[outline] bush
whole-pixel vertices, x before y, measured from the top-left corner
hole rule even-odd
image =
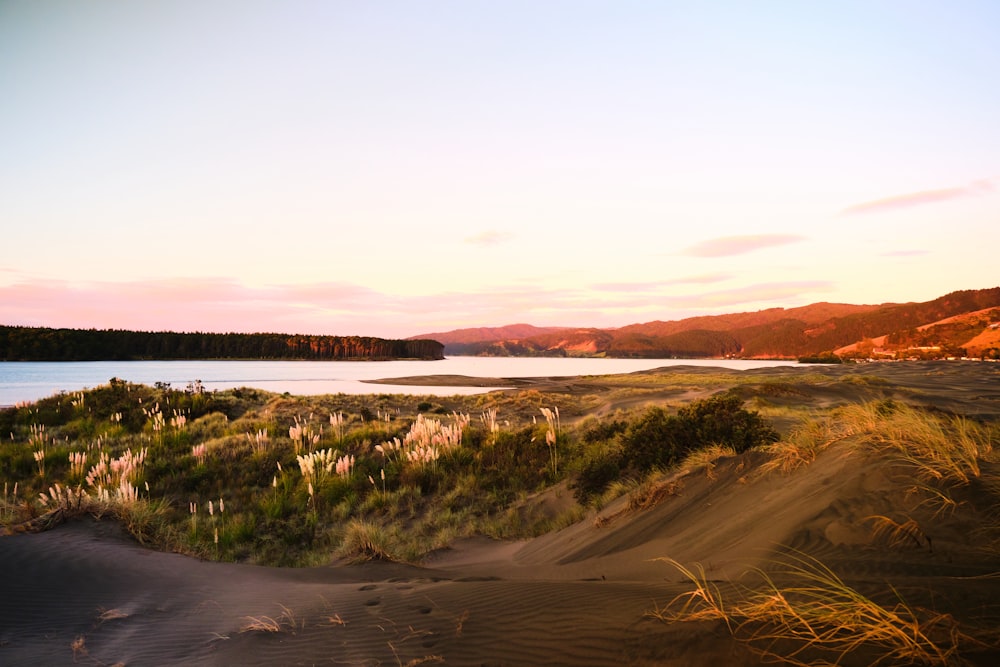
[[[479,473],[482,488],[492,491],[504,491],[515,492],[536,490],[546,482],[549,469],[549,452],[544,440],[536,438],[532,428],[523,428],[515,432],[502,431],[497,434],[495,443],[484,445],[477,455],[480,468]]]
[[[669,414],[662,408],[655,406],[649,408],[634,422],[628,425],[621,437],[624,457],[627,465],[639,471],[646,471],[658,467],[667,467],[677,462],[685,453],[684,434],[685,428],[678,418]]]
[[[742,407],[742,400],[735,394],[722,394],[698,401],[681,408],[675,416],[658,406],[650,407],[634,421],[628,424],[618,435],[619,448],[606,450],[585,461],[575,482],[576,496],[583,501],[603,491],[608,484],[627,472],[643,474],[653,469],[670,467],[678,464],[690,453],[715,445],[726,446],[739,454],[753,447],[777,442],[779,435],[758,413],[748,411]],[[584,434],[584,440],[590,432],[595,441],[608,432],[598,426]]]
[[[624,466],[624,459],[622,450],[618,447],[598,452],[585,460],[573,485],[574,495],[578,502],[585,503],[593,497],[603,492],[611,482],[620,477]]]
[[[617,419],[607,422],[598,422],[587,425],[582,434],[582,438],[585,443],[591,444],[610,440],[619,434],[625,431],[628,425],[626,421]]]
[[[687,450],[700,449],[706,446],[716,444],[730,447],[738,453],[743,452],[760,445],[770,444],[779,440],[780,436],[758,413],[748,411],[742,407],[742,400],[734,394],[725,394],[698,401],[679,410],[678,419],[683,423],[690,445]]]

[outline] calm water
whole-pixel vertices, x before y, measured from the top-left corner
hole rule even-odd
[[[196,361],[0,362],[0,405],[12,405],[20,401],[32,401],[60,392],[70,392],[105,384],[113,377],[145,385],[164,381],[181,390],[189,383],[199,379],[208,390],[241,387],[254,387],[273,392],[306,395],[334,393],[362,394],[379,393],[399,393],[445,395],[482,393],[490,389],[440,386],[416,387],[367,383],[361,381],[420,375],[463,375],[475,377],[540,377],[617,374],[675,365],[715,366],[739,370],[769,366],[792,365],[796,362],[732,360],[535,358],[450,357],[440,361],[334,362],[310,361]]]

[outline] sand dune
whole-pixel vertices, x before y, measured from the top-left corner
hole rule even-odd
[[[960,658],[974,664],[997,665],[996,630],[1000,625],[1000,554],[996,525],[999,489],[981,481],[1000,477],[999,464],[982,461],[982,478],[954,491],[948,511],[918,501],[911,470],[886,454],[866,454],[844,443],[824,449],[814,461],[788,474],[760,472],[766,455],[755,452],[720,460],[710,474],[704,470],[661,480],[658,501],[632,510],[624,497],[573,526],[529,541],[504,543],[481,538],[461,541],[428,557],[420,566],[381,562],[296,569],[205,562],[176,554],[153,552],[136,544],[112,523],[80,519],[44,533],[0,537],[0,663],[7,665],[289,665],[308,664],[353,665],[756,665],[762,661],[754,646],[719,621],[665,623],[649,614],[693,587],[665,558],[703,567],[707,577],[726,590],[731,581],[752,585],[766,571],[780,584],[785,576],[775,566],[784,556],[804,554],[829,566],[850,586],[890,607],[902,596],[910,606],[930,608],[977,632],[985,643],[964,645]],[[996,414],[996,377],[964,379],[943,373],[910,378],[906,398]],[[877,516],[913,519],[920,531],[893,540],[875,531]],[[868,665],[877,655],[861,653],[844,657],[842,665]],[[836,403],[836,395],[808,399]],[[958,656],[950,656],[945,664],[961,664]]]
[[[0,657],[5,665],[80,664],[319,664],[390,665],[424,661],[463,665],[758,664],[760,659],[719,624],[665,624],[646,615],[689,587],[675,568],[657,559],[666,555],[681,562],[700,562],[713,580],[737,580],[752,567],[767,568],[779,552],[790,547],[830,563],[850,584],[877,591],[891,582],[913,600],[962,617],[992,615],[1000,592],[1000,560],[974,541],[975,508],[933,521],[933,546],[891,547],[874,539],[867,517],[899,511],[905,501],[905,480],[894,480],[890,465],[833,448],[813,464],[790,475],[754,475],[755,453],[721,462],[710,479],[703,471],[678,479],[671,494],[649,510],[625,511],[623,501],[609,505],[600,515],[553,534],[517,544],[474,539],[432,556],[422,567],[387,563],[293,569],[202,562],[181,555],[152,552],[133,543],[110,522],[76,521],[48,532],[7,537],[0,541],[0,568],[6,574],[0,616]],[[971,656],[989,665],[997,653]]]

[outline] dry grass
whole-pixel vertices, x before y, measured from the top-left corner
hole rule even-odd
[[[813,461],[820,452],[836,442],[853,438],[859,449],[888,454],[911,469],[915,479],[926,484],[966,484],[981,474],[980,462],[992,454],[993,429],[960,417],[935,414],[899,403],[887,402],[871,402],[837,408],[825,416],[808,418],[786,438],[765,448],[771,458],[759,468],[762,473],[776,471],[787,473]]]
[[[693,452],[686,457],[684,461],[680,464],[679,469],[683,474],[689,474],[700,470],[704,470],[706,475],[709,479],[714,479],[714,470],[719,459],[737,456],[734,448],[716,444]]]
[[[118,608],[106,609],[102,608],[98,610],[100,612],[98,618],[101,623],[113,620],[118,620],[130,617],[128,613]]]
[[[795,427],[787,437],[763,448],[770,458],[759,467],[760,474],[767,474],[775,471],[786,474],[806,465],[811,464],[820,453],[832,445],[856,434],[857,430],[853,425],[839,419],[835,410],[832,414],[823,416],[811,416],[804,419]]]
[[[765,660],[803,666],[836,665],[849,656],[863,655],[870,665],[895,664],[952,665],[961,663],[960,649],[982,644],[963,631],[951,616],[909,606],[897,594],[893,605],[881,605],[849,586],[824,564],[802,553],[792,553],[776,565],[773,575],[789,581],[789,585],[781,586],[769,575],[758,571],[764,582],[757,588],[735,587],[732,600],[724,599],[720,587],[706,578],[704,570],[698,565],[693,571],[670,559],[661,559],[677,568],[694,586],[694,590],[678,595],[663,608],[657,608],[649,615],[666,622],[717,620],[725,622],[733,636],[745,642]]]
[[[842,432],[859,436],[864,445],[876,451],[888,453],[912,468],[915,477],[926,482],[967,484],[981,475],[980,460],[992,454],[991,429],[961,417],[934,414],[902,404],[892,403],[869,403],[839,409],[832,415]]]
[[[679,479],[679,475],[672,474],[666,477],[655,475],[642,482],[629,496],[626,506],[626,511],[630,512],[646,510],[656,506],[665,498],[678,495],[683,486],[683,482]]]
[[[904,520],[898,522],[889,517],[881,515],[867,517],[866,521],[873,523],[873,540],[884,542],[891,548],[902,548],[909,547],[926,548],[932,551],[931,539],[923,530],[917,521],[908,517]]]
[[[79,657],[85,657],[88,655],[88,651],[86,647],[86,643],[85,636],[79,635],[69,644],[73,654],[73,661],[76,662]]]
[[[265,616],[248,616],[244,617],[246,622],[240,627],[240,633],[252,632],[263,633],[286,633],[293,634],[304,625],[296,619],[293,613],[288,607],[278,604],[282,611],[277,617]]]

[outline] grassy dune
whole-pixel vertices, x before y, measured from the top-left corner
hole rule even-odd
[[[992,364],[914,364],[766,369],[739,373],[678,367],[620,376],[534,379],[515,390],[446,398],[406,395],[292,397],[245,389],[203,394],[113,382],[83,393],[57,396],[0,412],[0,470],[4,476],[0,530],[9,534],[55,531],[0,540],[0,560],[10,570],[51,567],[89,568],[97,579],[114,558],[144,569],[121,545],[95,546],[56,526],[76,517],[114,518],[139,544],[238,567],[224,582],[189,559],[155,566],[187,573],[163,595],[188,612],[155,622],[135,610],[80,635],[95,609],[84,609],[52,633],[66,637],[64,658],[88,652],[110,662],[123,645],[114,624],[165,633],[192,646],[182,657],[151,645],[144,659],[213,664],[263,657],[261,641],[282,635],[294,661],[340,660],[356,664],[405,664],[440,659],[457,665],[492,659],[501,664],[755,664],[763,659],[792,664],[992,664],[998,656],[1000,517],[1000,375]],[[0,617],[15,629],[0,637],[0,655],[29,663],[50,655],[27,639],[33,630],[8,601],[0,606]],[[205,614],[204,587],[225,612],[207,624],[225,643],[193,644],[189,619]],[[106,611],[143,606],[133,587],[109,587]],[[245,569],[250,564],[298,567],[286,570]],[[251,578],[254,596],[234,582]],[[75,559],[64,547],[83,544]]]

